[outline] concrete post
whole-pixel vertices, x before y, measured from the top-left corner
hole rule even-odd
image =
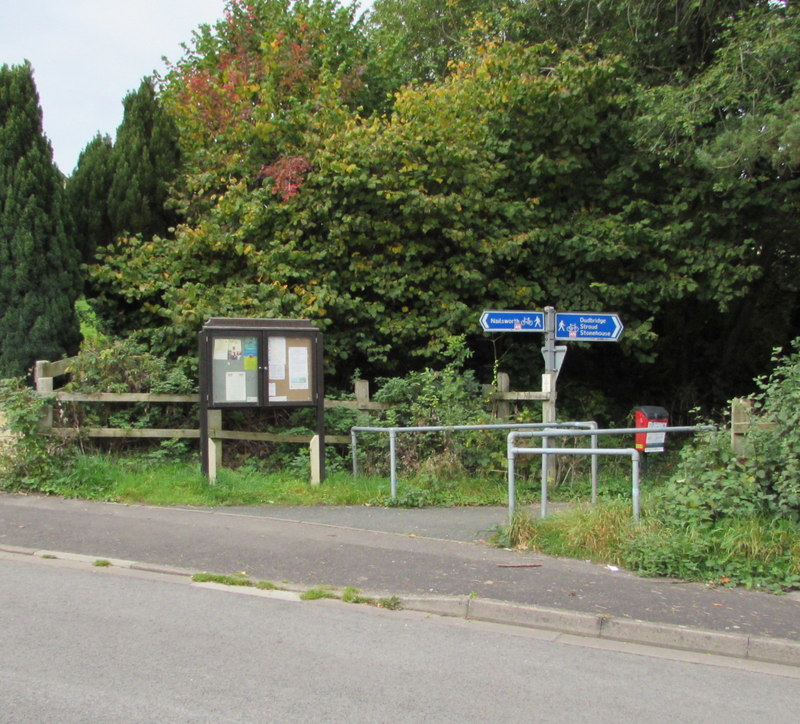
[[[323,468],[322,463],[324,451],[321,448],[319,435],[314,435],[311,439],[309,444],[310,462],[310,481],[312,485],[319,485],[322,481],[322,472]]]
[[[218,469],[222,467],[223,447],[222,439],[218,438],[217,434],[222,428],[222,410],[216,409],[206,411],[207,419],[208,459],[208,478],[210,483],[215,483]]]

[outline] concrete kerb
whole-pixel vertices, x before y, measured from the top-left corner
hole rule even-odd
[[[398,597],[402,609],[436,615],[531,628],[572,635],[667,648],[800,667],[800,642],[789,640],[715,631],[630,619],[615,618],[604,614],[594,614],[518,604],[510,602],[467,596],[420,596],[407,595]],[[0,546],[0,551],[43,558],[53,558],[91,565],[100,560],[105,560],[114,567],[190,578],[197,572],[171,566],[56,551],[34,550],[5,544]],[[284,583],[282,587],[286,593],[306,590],[308,586]],[[214,589],[235,591],[238,587],[213,584]],[[377,598],[392,594],[370,594]]]
[[[481,621],[554,631],[567,634],[702,653],[719,655],[785,665],[800,666],[800,642],[741,634],[713,631],[659,623],[538,607],[534,607],[496,600],[465,597],[402,597],[401,608]]]

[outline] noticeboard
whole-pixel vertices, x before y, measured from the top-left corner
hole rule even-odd
[[[209,409],[228,407],[314,406],[322,396],[322,337],[320,332],[305,320],[291,320],[227,319],[213,318],[202,329],[200,341],[201,396]]]
[[[199,342],[200,384],[200,422],[202,463],[204,474],[211,476],[211,441],[215,436],[209,421],[210,411],[231,408],[316,407],[316,466],[321,481],[324,477],[324,397],[322,343],[322,333],[307,320],[211,318],[201,329]],[[215,425],[221,424],[221,413]]]

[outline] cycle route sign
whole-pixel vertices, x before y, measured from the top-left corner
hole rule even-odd
[[[598,342],[617,342],[624,328],[617,313],[594,312],[556,312],[553,332],[556,340],[563,341]],[[542,333],[546,332],[545,313],[541,311],[499,310],[497,311],[484,311],[480,318],[480,323],[484,331],[497,332],[523,332]]]

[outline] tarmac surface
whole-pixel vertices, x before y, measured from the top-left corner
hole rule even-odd
[[[593,637],[800,666],[800,594],[780,595],[664,579],[643,578],[612,566],[493,547],[487,542],[497,527],[506,523],[507,509],[496,507],[400,509],[369,507],[291,507],[281,506],[209,508],[144,506],[60,499],[41,496],[0,494],[0,550],[10,553],[104,558],[116,565],[186,575],[203,571],[221,574],[243,573],[296,591],[318,586],[353,587],[374,598],[397,596],[403,608]]]

